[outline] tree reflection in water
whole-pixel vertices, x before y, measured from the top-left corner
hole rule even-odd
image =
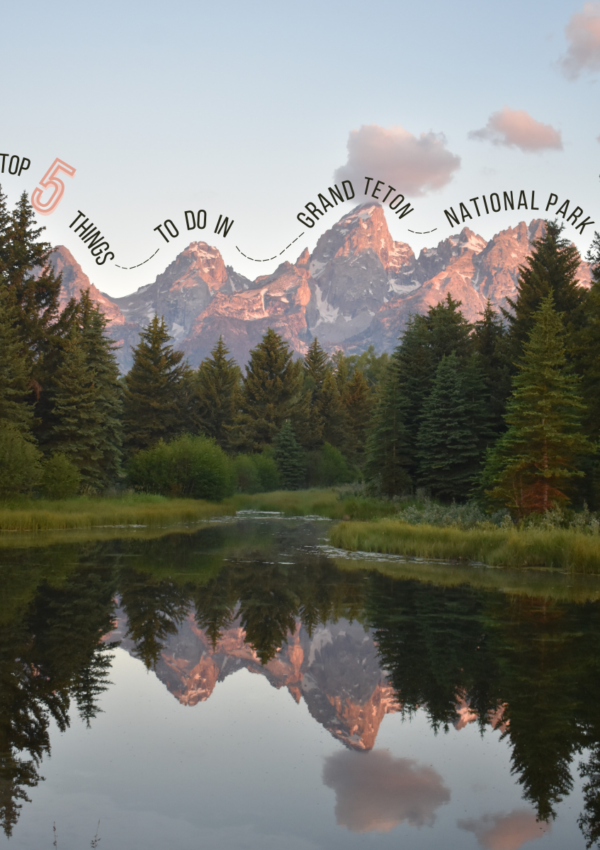
[[[50,753],[49,722],[53,717],[60,730],[67,728],[72,703],[88,726],[98,712],[98,698],[107,687],[112,647],[101,640],[110,631],[117,597],[128,618],[128,634],[137,655],[149,669],[155,668],[169,637],[176,634],[190,612],[215,648],[223,632],[237,622],[260,662],[269,663],[300,624],[311,635],[317,627],[342,619],[360,622],[376,642],[380,660],[405,714],[425,710],[434,729],[446,730],[459,721],[459,704],[465,705],[482,729],[493,721],[510,744],[513,775],[541,822],[553,819],[557,804],[573,787],[572,771],[584,749],[589,755],[578,767],[584,779],[584,810],[578,822],[589,848],[600,840],[600,604],[574,604],[461,587],[444,587],[388,578],[378,573],[339,569],[330,559],[294,548],[294,529],[281,526],[275,541],[273,531],[231,527],[152,541],[112,541],[86,549],[73,546],[65,556],[62,574],[47,582],[39,565],[46,555],[39,552],[30,588],[8,584],[8,601],[0,610],[0,816],[6,835],[10,835],[28,791],[40,781],[40,761]],[[466,824],[477,835],[509,828],[502,822]],[[400,823],[404,814],[394,811],[389,817]]]

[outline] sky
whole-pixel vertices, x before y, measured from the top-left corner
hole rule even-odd
[[[226,263],[250,278],[272,273],[283,260],[294,262],[304,247],[313,248],[319,236],[357,203],[374,200],[364,194],[365,176],[393,189],[389,201],[402,194],[414,211],[400,218],[384,204],[391,235],[420,251],[466,226],[488,239],[504,228],[558,211],[568,199],[567,219],[577,205],[583,212],[564,232],[585,253],[600,222],[600,3],[565,0],[505,0],[501,3],[386,0],[285,3],[269,1],[216,3],[154,0],[89,3],[35,1],[7,4],[2,10],[0,64],[1,96],[0,154],[8,153],[0,182],[11,206],[23,190],[30,196],[57,157],[74,170],[53,213],[40,217],[48,242],[67,246],[95,285],[115,297],[152,282],[190,241],[201,240],[219,248]],[[311,229],[296,216],[343,179],[350,180],[356,197],[318,217]],[[481,196],[513,191],[516,204],[523,189],[528,207],[485,215]],[[96,258],[74,229],[86,218],[98,228],[111,248]],[[184,211],[206,211],[206,227],[187,230]],[[7,173],[13,156],[32,162],[20,175]],[[234,221],[227,234],[214,232],[220,214]],[[454,208],[461,226],[450,225],[443,209]],[[180,234],[170,238],[163,223],[171,220]],[[544,208],[552,192],[558,199],[548,213]],[[541,212],[530,211],[532,191]],[[51,198],[48,190],[37,193],[43,204]],[[587,217],[597,224],[575,229]],[[479,198],[480,217],[469,198]],[[471,219],[459,213],[462,201]]]

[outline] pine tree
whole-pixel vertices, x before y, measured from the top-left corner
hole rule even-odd
[[[306,462],[304,453],[295,436],[294,431],[289,420],[286,420],[274,441],[274,456],[284,489],[296,490],[301,488],[305,480]]]
[[[122,451],[122,392],[119,380],[119,370],[114,351],[115,345],[106,335],[107,320],[86,291],[82,294],[79,305],[79,311],[82,335],[81,343],[85,353],[87,369],[93,376],[95,395],[94,399],[95,447],[98,454],[93,475],[94,487],[102,489],[115,481],[119,474]]]
[[[584,320],[584,306],[587,296],[586,290],[577,284],[577,273],[580,263],[580,257],[577,248],[562,236],[563,224],[547,221],[544,235],[533,243],[533,249],[524,266],[520,266],[516,299],[506,299],[511,309],[502,311],[508,325],[513,362],[519,358],[534,325],[534,315],[545,298],[552,293],[556,311],[562,313],[566,331],[570,333],[572,328],[580,328]]]
[[[347,412],[342,400],[334,371],[329,369],[324,379],[321,391],[321,413],[323,421],[322,439],[341,451],[345,447],[347,424]]]
[[[103,455],[98,443],[102,423],[98,406],[98,395],[94,373],[89,366],[81,330],[74,327],[64,344],[63,357],[54,377],[52,394],[53,406],[53,421],[48,449],[64,454],[77,468],[81,474],[82,486],[96,490],[101,488],[104,482],[99,470]]]
[[[349,458],[356,463],[361,463],[364,455],[368,428],[372,413],[373,395],[368,383],[362,372],[357,369],[347,385],[345,400],[345,405],[347,417],[347,427],[346,452]]]
[[[149,448],[162,439],[167,440],[176,436],[183,430],[181,419],[181,387],[186,365],[182,363],[183,352],[173,350],[165,321],[155,316],[141,334],[139,344],[133,349],[134,360],[131,370],[125,377],[124,408],[123,414],[125,445],[130,453]]]
[[[295,432],[300,422],[303,427],[306,417],[306,396],[304,392],[301,361],[293,361],[292,352],[286,342],[273,329],[268,329],[261,341],[251,352],[243,384],[239,411],[236,423],[236,438],[239,448],[251,452],[257,452],[271,444],[287,418],[293,422]]]
[[[493,309],[488,299],[482,318],[475,323],[472,337],[474,349],[478,356],[480,365],[483,373],[489,406],[490,424],[495,434],[499,435],[505,430],[504,417],[506,403],[511,391],[511,375],[513,370],[510,358],[510,348],[505,327],[500,317]]]
[[[455,352],[462,364],[467,362],[473,350],[472,327],[464,318],[459,309],[461,305],[449,295],[445,300],[430,308],[426,316],[416,315],[409,319],[400,344],[391,357],[392,366],[388,372],[385,394],[380,397],[380,405],[390,405],[389,411],[378,405],[378,420],[387,423],[386,427],[373,433],[369,448],[369,476],[382,480],[387,474],[383,467],[377,468],[377,458],[382,464],[389,455],[389,446],[395,445],[402,446],[402,464],[406,463],[406,473],[413,482],[418,481],[419,465],[417,440],[424,404],[429,396],[437,368],[442,358]],[[376,434],[380,435],[382,443],[378,446]],[[398,429],[395,437],[391,429]],[[404,476],[400,476],[397,481],[404,481]]]
[[[304,381],[310,393],[310,406],[308,424],[309,433],[306,442],[307,448],[312,449],[317,448],[323,444],[323,437],[326,413],[324,409],[324,388],[326,379],[331,370],[328,356],[319,343],[316,337],[309,348],[303,363]]]
[[[222,448],[227,449],[231,440],[231,432],[237,412],[240,394],[241,372],[235,360],[228,357],[229,351],[223,341],[221,336],[209,356],[200,365],[196,377],[195,394],[199,427],[206,435],[215,439]]]
[[[437,369],[430,395],[424,406],[417,446],[420,460],[420,471],[419,482],[430,489],[433,494],[442,498],[464,500],[469,494],[475,477],[478,472],[486,444],[490,437],[483,377],[477,360],[473,357],[467,367],[461,363],[455,352],[442,359]]]
[[[17,327],[18,318],[15,306],[11,303],[5,284],[0,281],[0,426],[13,425],[23,434],[29,434],[32,425],[33,409],[29,399],[30,389],[30,371],[28,361],[21,356],[22,348]]]
[[[593,454],[593,447],[583,434],[581,424],[586,412],[579,391],[579,382],[568,365],[565,350],[565,333],[561,318],[554,308],[554,300],[551,292],[542,301],[534,316],[534,323],[519,366],[519,373],[513,380],[513,391],[507,406],[506,420],[508,429],[488,456],[484,479],[492,484],[486,492],[491,502],[503,504],[520,516],[533,512],[542,512],[569,502],[567,491],[582,474],[579,465],[582,456]]]
[[[23,355],[28,358],[30,367],[34,369],[34,378],[40,381],[44,374],[33,367],[42,367],[44,356],[53,340],[62,330],[59,320],[59,301],[61,278],[55,275],[49,263],[49,257],[52,249],[50,244],[39,240],[44,228],[35,226],[35,215],[26,193],[22,194],[13,212],[7,221],[5,197],[0,190],[0,274],[5,282],[19,313],[19,329],[23,345]]]
[[[380,382],[372,423],[366,446],[366,475],[374,481],[386,496],[398,495],[410,488],[412,482],[408,472],[409,460],[409,442],[405,417],[404,399],[398,389],[398,359],[392,356],[387,374]]]

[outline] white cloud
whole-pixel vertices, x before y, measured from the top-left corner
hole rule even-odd
[[[443,783],[441,776],[432,768],[418,765],[414,760],[394,757],[386,750],[361,753],[348,751],[335,753],[327,758],[323,772],[323,783],[336,792],[336,804],[335,811],[337,823],[354,832],[363,833],[373,831],[388,832],[405,821],[418,827],[433,824],[436,808],[450,801],[450,792]]]
[[[509,147],[517,147],[525,152],[537,152],[547,149],[563,150],[561,133],[550,125],[539,122],[523,110],[513,110],[506,106],[502,110],[491,115],[486,126],[478,130],[471,131],[468,135],[470,139],[489,140],[494,144]]]
[[[593,71],[600,71],[600,2],[588,2],[583,5],[582,11],[574,13],[565,29],[568,46],[567,53],[560,59],[560,65],[565,76],[570,79],[576,79],[583,70]]]
[[[350,131],[348,142],[348,162],[335,171],[335,181],[350,179],[358,191],[362,191],[365,176],[384,180],[405,196],[420,197],[432,190],[440,189],[452,179],[453,172],[460,168],[460,157],[453,154],[446,148],[446,139],[444,135],[431,132],[416,136],[399,126],[388,129],[377,125],[362,125],[359,130]]]
[[[480,846],[486,850],[518,850],[523,844],[540,838],[551,829],[550,823],[537,821],[535,813],[527,809],[517,809],[508,813],[488,814],[476,820],[472,819],[459,820],[457,824],[460,828],[474,833]]]

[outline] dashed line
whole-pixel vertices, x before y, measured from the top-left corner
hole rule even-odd
[[[438,229],[436,228],[431,229],[433,230],[425,231],[415,231],[408,229],[410,233],[418,234],[422,235],[430,233]]]
[[[252,261],[257,262],[266,262],[275,259],[280,256],[297,241],[305,234],[303,232],[286,246],[282,251],[275,255],[269,258],[261,259],[252,258],[247,255],[236,245],[236,249],[246,258]]]
[[[125,270],[129,270],[137,268],[146,263],[156,255],[160,249],[159,247],[148,259],[138,264],[131,267],[124,267],[117,264],[115,264],[115,267],[120,268]]]

